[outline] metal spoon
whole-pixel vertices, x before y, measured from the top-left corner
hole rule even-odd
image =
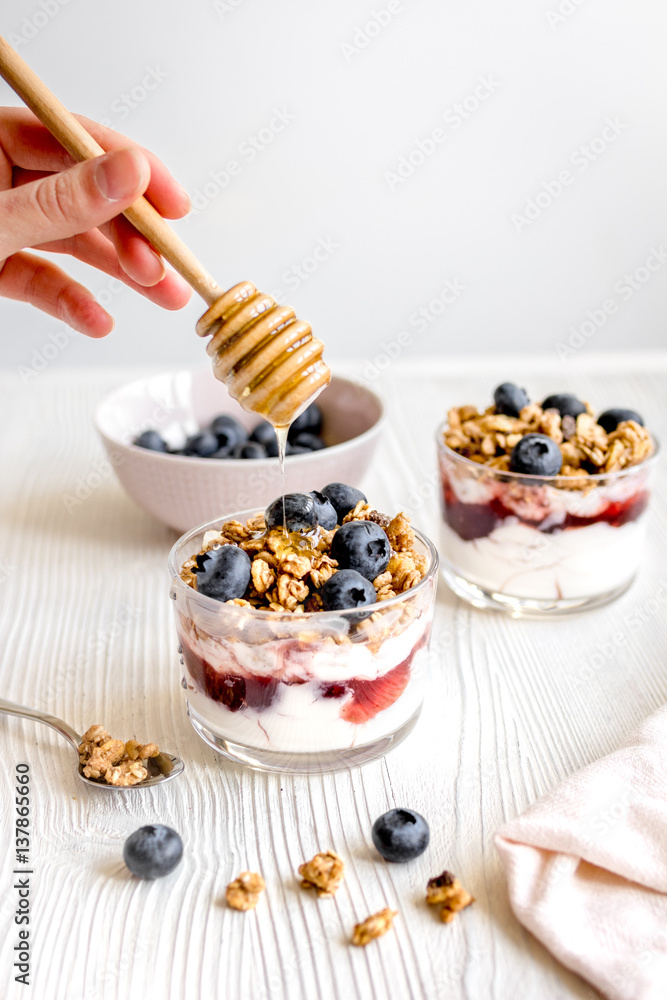
[[[150,776],[143,781],[133,786],[116,786],[100,780],[89,778],[83,774],[83,765],[79,764],[78,775],[88,785],[121,791],[137,788],[144,788],[168,781],[180,775],[184,769],[184,763],[179,757],[161,752],[155,758],[149,758],[146,765]],[[64,737],[74,748],[77,752],[82,739],[72,727],[62,720],[49,714],[39,712],[0,698],[0,713],[31,719],[48,726]]]

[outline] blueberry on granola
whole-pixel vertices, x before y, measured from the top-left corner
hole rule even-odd
[[[561,417],[568,416],[576,417],[586,412],[586,406],[572,394],[553,394],[545,398],[542,404],[542,410],[555,409],[559,411]]]
[[[381,526],[371,521],[350,521],[340,527],[333,536],[331,547],[331,558],[336,560],[340,569],[353,569],[369,580],[373,580],[386,571],[391,555],[391,547],[386,533]]]
[[[159,433],[154,430],[146,430],[137,436],[132,443],[137,446],[149,450],[166,453],[167,451],[167,444]]]
[[[130,835],[125,842],[123,850],[124,861],[131,872],[141,878],[149,880],[165,876],[175,869],[181,860],[183,852],[183,842],[178,833],[168,826],[156,824],[142,827]]]
[[[196,556],[196,567],[194,571],[197,592],[223,602],[243,597],[249,583],[251,574],[251,560],[245,551],[235,545],[226,545]]]
[[[513,448],[510,457],[510,471],[523,474],[545,476],[555,476],[561,471],[562,463],[562,453],[557,443],[551,438],[543,434],[526,434]]]
[[[357,489],[342,483],[331,483],[324,487],[321,491],[331,502],[337,514],[338,519],[338,523],[342,523],[345,516],[361,501],[367,504],[367,498],[361,491]]]
[[[597,423],[609,434],[613,433],[617,428],[620,423],[627,421],[633,421],[639,425],[644,426],[643,418],[635,411],[621,408],[613,408],[603,412],[597,419]]]
[[[353,569],[343,569],[336,572],[324,583],[319,592],[323,607],[325,611],[342,610],[370,605],[375,603],[377,598],[375,589],[370,581]]]
[[[428,846],[430,835],[428,823],[419,813],[409,809],[395,808],[380,816],[372,826],[372,837],[375,847],[385,860],[400,863],[409,861],[421,855]]]
[[[203,431],[189,436],[186,440],[183,450],[183,454],[188,456],[205,457],[210,457],[219,449],[218,440],[215,434],[210,431]]]
[[[265,521],[267,529],[286,527],[287,531],[297,533],[306,533],[311,532],[318,526],[318,518],[315,501],[312,495],[300,493],[288,493],[272,502],[265,511]]]
[[[313,497],[319,525],[322,529],[329,531],[334,529],[337,524],[337,513],[330,500],[322,493],[318,491],[311,491],[309,495]]]
[[[521,388],[515,384],[507,382],[500,385],[494,390],[494,401],[497,413],[514,417],[518,417],[521,411],[524,407],[529,405],[530,401],[525,389]]]

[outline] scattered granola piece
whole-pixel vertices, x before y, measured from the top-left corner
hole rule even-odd
[[[311,888],[315,889],[319,897],[326,897],[333,896],[340,886],[344,877],[344,861],[333,851],[329,850],[315,855],[311,860],[300,865],[297,872],[302,876],[301,887],[306,888]]]
[[[448,923],[454,920],[457,913],[475,902],[475,898],[466,891],[451,873],[445,870],[440,875],[429,880],[427,884],[426,900],[429,905],[440,905],[440,917],[443,922]]]
[[[355,925],[352,938],[352,944],[359,946],[365,946],[374,939],[382,936],[392,928],[394,918],[398,915],[398,911],[394,911],[388,907],[368,917],[362,922]]]
[[[259,873],[244,871],[226,887],[226,900],[228,905],[236,910],[247,911],[253,909],[257,905],[261,893],[265,888],[265,881]]]

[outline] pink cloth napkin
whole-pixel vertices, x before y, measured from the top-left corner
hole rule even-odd
[[[501,827],[495,842],[507,874],[511,905],[518,919],[564,964],[581,975],[610,1000],[667,1000],[667,705],[646,720],[619,750],[575,773],[520,816]]]

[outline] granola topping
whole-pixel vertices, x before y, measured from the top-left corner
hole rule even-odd
[[[329,897],[334,895],[340,886],[344,877],[344,861],[333,851],[329,850],[315,855],[311,860],[300,865],[298,871],[302,877],[301,886],[307,889],[315,889],[319,897]]]
[[[261,894],[265,888],[265,881],[260,874],[247,871],[242,873],[226,887],[226,901],[231,908],[242,911],[254,909],[258,902]]]
[[[112,738],[103,726],[97,724],[92,726],[84,733],[79,749],[79,758],[85,777],[123,787],[139,784],[149,775],[145,763],[148,759],[159,756],[159,747],[154,743],[141,744],[135,738],[125,742]]]
[[[595,419],[595,414],[589,403],[585,403],[586,411],[575,417],[561,414],[557,409],[543,409],[538,403],[531,403],[523,408],[516,417],[497,412],[494,405],[481,412],[471,405],[450,408],[448,415],[448,425],[444,432],[444,441],[448,448],[479,464],[501,472],[510,470],[510,453],[521,438],[528,434],[542,434],[551,438],[560,448],[563,462],[559,476],[566,480],[558,485],[576,489],[590,488],[584,480],[591,475],[615,472],[641,463],[653,453],[654,445],[649,431],[634,420],[621,421],[609,435]]]
[[[296,614],[323,610],[318,591],[336,571],[339,563],[330,556],[332,540],[337,529],[321,530],[312,539],[288,534],[279,528],[266,531],[263,515],[255,515],[244,525],[237,521],[226,522],[219,531],[206,531],[201,550],[185,562],[181,571],[181,580],[196,590],[197,557],[225,545],[237,545],[252,559],[250,584],[244,596],[225,603],[284,613]],[[343,523],[354,521],[372,521],[385,531],[391,547],[391,557],[387,570],[373,581],[378,602],[385,601],[413,588],[425,577],[428,566],[426,556],[416,551],[414,532],[406,515],[402,512],[391,518],[361,501],[343,519]]]
[[[429,905],[440,905],[440,919],[447,924],[455,919],[457,913],[475,902],[475,898],[466,891],[455,876],[445,870],[440,875],[430,879],[427,884],[426,900]]]
[[[352,938],[352,944],[359,946],[365,946],[373,940],[382,936],[392,928],[394,918],[398,915],[398,911],[394,911],[388,907],[368,917],[362,922],[355,925]]]

